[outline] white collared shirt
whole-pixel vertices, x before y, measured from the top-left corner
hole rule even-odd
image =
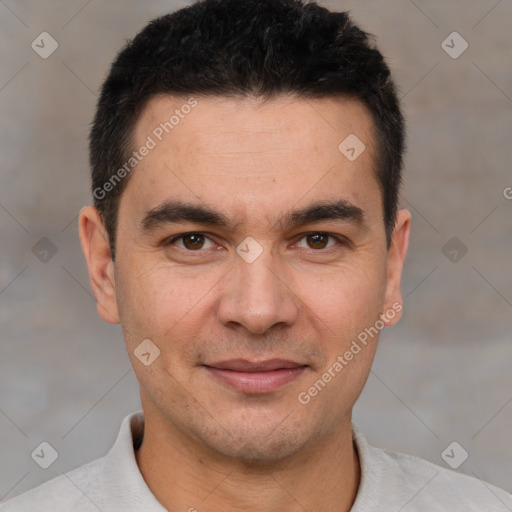
[[[358,452],[361,468],[361,482],[352,512],[512,512],[512,495],[478,479],[446,469],[416,457],[371,446],[358,428],[353,426],[353,436]],[[126,416],[123,421],[116,442],[107,455],[57,477],[0,505],[0,512],[165,512],[165,508],[158,502],[146,484],[137,465],[134,448],[140,445],[144,429],[144,417],[141,410]],[[195,508],[200,511],[200,505],[196,504]]]

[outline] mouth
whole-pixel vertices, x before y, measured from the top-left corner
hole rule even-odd
[[[235,359],[233,360],[224,361],[203,365],[212,377],[224,383],[242,393],[251,394],[263,394],[275,392],[287,384],[300,376],[306,369],[308,365],[288,360],[280,359],[275,359],[258,362],[253,362],[242,359]]]

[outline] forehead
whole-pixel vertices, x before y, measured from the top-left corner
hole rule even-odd
[[[159,95],[151,99],[144,108],[134,130],[134,146],[144,143],[147,136],[151,136],[157,144],[174,145],[174,150],[185,149],[182,144],[185,137],[189,153],[200,155],[206,153],[227,157],[231,155],[250,152],[251,148],[283,153],[292,152],[298,155],[305,152],[311,153],[312,145],[316,149],[338,150],[340,138],[352,134],[363,140],[371,154],[373,150],[374,129],[370,112],[362,102],[347,98],[332,97],[313,99],[282,95],[270,100],[243,97],[238,98]],[[201,149],[198,154],[194,149]]]
[[[149,100],[136,125],[133,136],[133,149],[152,146],[137,165],[124,194],[136,194],[145,211],[173,198],[217,204],[246,216],[245,207],[252,206],[252,213],[274,211],[279,204],[295,204],[303,199],[345,199],[364,208],[376,202],[380,209],[379,187],[375,177],[374,166],[376,147],[371,113],[358,101],[339,98],[308,99],[284,96],[264,102],[251,98],[200,97],[177,97],[166,95]]]

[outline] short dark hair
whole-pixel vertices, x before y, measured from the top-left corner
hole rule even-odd
[[[111,254],[114,260],[117,216],[120,197],[129,177],[126,172],[116,175],[133,153],[133,131],[138,118],[150,99],[160,94],[241,97],[251,96],[269,99],[281,94],[290,94],[305,98],[342,97],[358,99],[370,110],[376,130],[377,140],[376,174],[382,191],[386,237],[389,246],[396,216],[404,148],[404,120],[389,69],[382,55],[375,47],[372,36],[355,25],[346,12],[332,12],[314,2],[299,0],[200,0],[192,5],[153,20],[117,54],[102,88],[89,138],[94,204],[101,214],[109,239]]]

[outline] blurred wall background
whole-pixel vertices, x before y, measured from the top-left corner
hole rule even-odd
[[[511,2],[491,0],[391,0],[321,1],[322,5],[337,10],[348,10],[364,29],[374,34],[398,81],[410,132],[402,203],[413,215],[413,234],[403,282],[405,312],[400,325],[383,331],[373,371],[355,411],[354,419],[374,444],[411,453],[446,466],[441,453],[455,440],[455,459],[467,458],[457,469],[512,491],[512,371],[512,270],[512,139]],[[106,325],[98,318],[77,233],[77,215],[81,207],[90,202],[87,139],[100,85],[117,50],[152,18],[183,6],[188,2],[150,0],[143,2],[84,0],[67,1],[1,0],[0,5],[0,423],[0,500],[8,498],[105,453],[115,440],[122,417],[140,407],[137,383],[127,357],[119,326]],[[58,451],[58,460],[45,471],[35,463],[30,454],[45,440]]]

